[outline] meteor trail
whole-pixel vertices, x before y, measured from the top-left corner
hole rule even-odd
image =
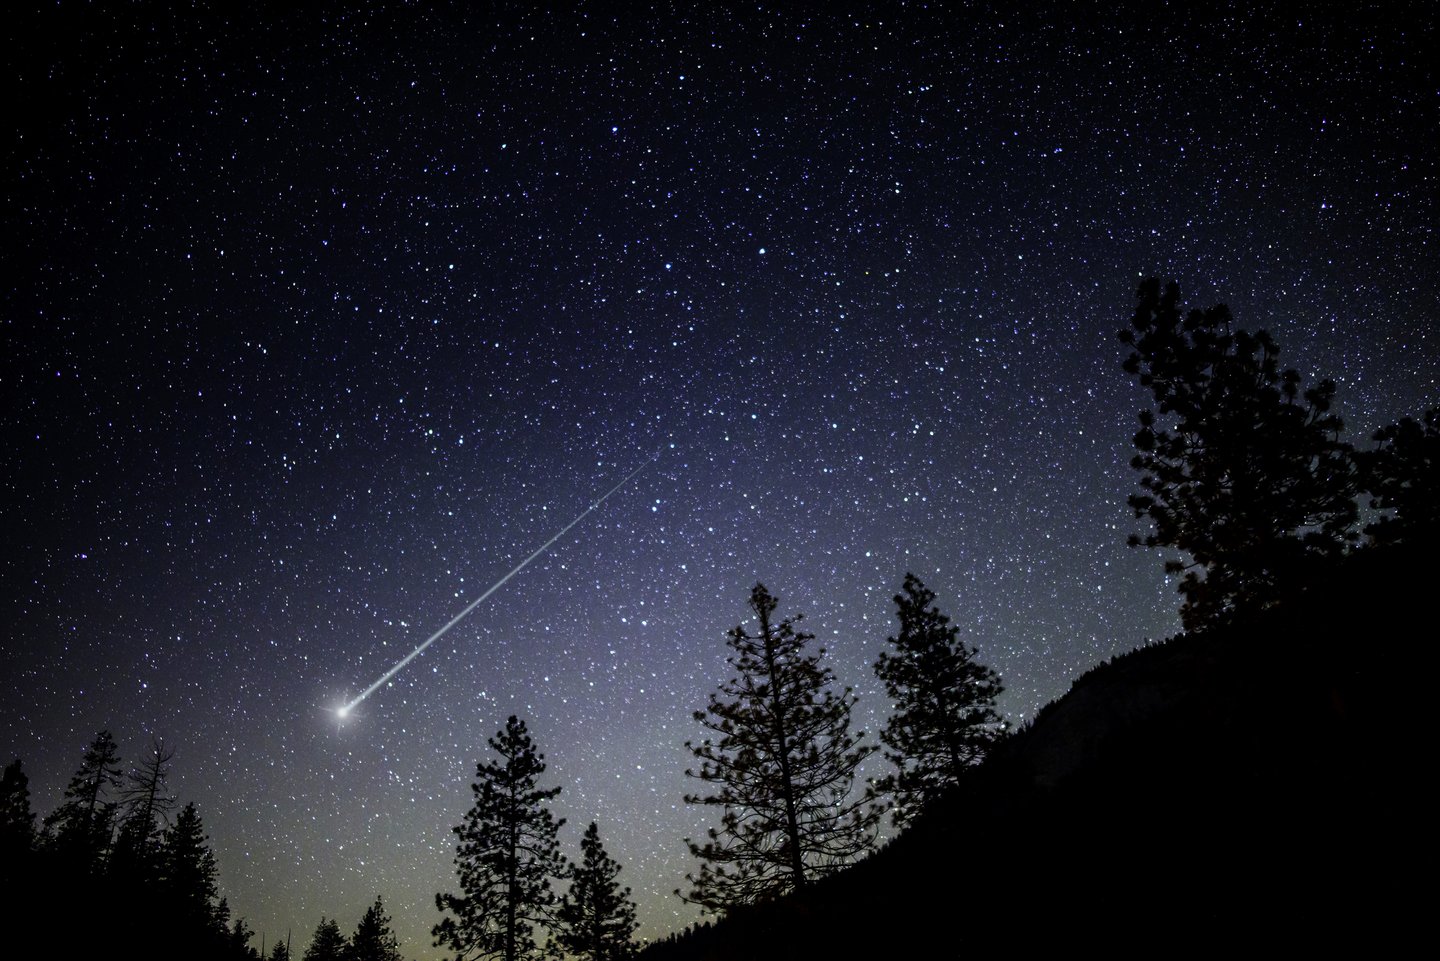
[[[624,486],[634,477],[657,459],[660,453],[658,449],[655,454],[632,471],[589,506],[569,523],[497,581],[461,611],[387,671],[359,695],[334,711],[343,720],[352,713],[353,709],[386,683],[508,581],[549,548],[572,528]]]

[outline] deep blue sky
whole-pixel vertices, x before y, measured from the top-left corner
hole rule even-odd
[[[870,666],[894,623],[890,597],[912,569],[1006,681],[1005,713],[1019,723],[1096,661],[1176,630],[1178,600],[1153,553],[1127,550],[1130,438],[1144,395],[1122,374],[1117,341],[1142,275],[1178,279],[1193,305],[1228,302],[1242,326],[1269,328],[1302,374],[1336,379],[1340,411],[1357,435],[1438,401],[1435,21],[1425,4],[1346,5],[1340,17],[1149,9],[886,5],[851,14],[763,6],[528,14],[519,3],[330,14],[213,5],[59,3],[7,20],[0,507],[0,759],[24,758],[39,812],[52,810],[87,741],[107,726],[133,761],[156,734],[175,747],[174,790],[201,808],[232,908],[271,941],[292,927],[298,951],[324,913],[350,929],[376,894],[385,896],[408,956],[429,958],[434,892],[453,889],[452,840],[486,739],[518,712],[548,756],[569,854],[592,818],[641,902],[642,935],[660,936],[694,917],[671,893],[694,865],[681,840],[713,822],[682,803],[691,713],[727,675],[724,642],[757,578],[821,637],[869,732],[887,713]],[[662,457],[339,726],[331,713],[660,446]]]

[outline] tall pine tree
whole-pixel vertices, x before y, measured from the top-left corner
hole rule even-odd
[[[1182,316],[1178,286],[1143,281],[1131,327],[1118,335],[1132,350],[1124,365],[1153,396],[1157,408],[1141,410],[1132,466],[1141,472],[1142,493],[1128,498],[1136,518],[1149,518],[1155,526],[1147,535],[1130,537],[1132,546],[1173,547],[1189,556],[1166,561],[1166,570],[1181,575],[1182,619],[1188,629],[1216,622],[1238,609],[1270,604],[1302,579],[1317,563],[1339,555],[1354,537],[1356,484],[1350,446],[1340,440],[1341,419],[1330,411],[1335,385],[1328,380],[1302,392],[1298,372],[1278,369],[1278,349],[1267,333],[1232,330],[1230,313],[1224,304]]]
[[[111,843],[117,807],[111,795],[122,782],[122,771],[116,743],[108,730],[101,730],[86,750],[81,765],[67,786],[61,805],[45,819],[46,832],[59,859],[62,871],[71,874],[98,874],[104,865]]]
[[[1364,487],[1371,495],[1370,507],[1387,512],[1368,525],[1364,531],[1378,544],[1407,541],[1432,542],[1440,532],[1440,407],[1425,412],[1420,422],[1408,417],[1375,432],[1375,449],[1357,454]]]
[[[169,766],[175,752],[164,746],[163,741],[154,740],[150,754],[139,767],[128,773],[126,787],[120,792],[120,807],[123,812],[110,865],[112,876],[122,885],[143,885],[156,881],[160,872],[160,855],[162,836],[162,819],[174,807],[175,801],[166,790]]]
[[[161,884],[169,927],[177,943],[189,946],[195,950],[217,950],[226,933],[228,910],[222,912],[218,903],[217,868],[198,811],[193,803],[188,803],[178,814],[173,825],[165,832],[161,852]]]
[[[524,723],[511,715],[505,729],[487,741],[500,760],[477,764],[477,781],[471,785],[476,802],[454,831],[459,837],[455,862],[462,894],[437,894],[436,905],[446,916],[432,929],[436,945],[453,948],[457,961],[488,958],[516,961],[536,955],[535,928],[551,925],[556,898],[550,883],[566,875],[566,865],[558,849],[557,831],[564,822],[555,820],[546,804],[560,793],[560,787],[541,789],[536,782],[545,769],[543,755],[537,752]]]
[[[384,908],[383,899],[377,896],[375,902],[366,910],[351,938],[347,961],[402,961],[397,940],[390,927],[391,920]]]
[[[30,802],[28,778],[24,772],[21,760],[17,758],[5,767],[0,779],[0,921],[13,924],[33,923],[35,919],[30,909],[37,887],[44,886],[36,876],[36,821]]]
[[[836,692],[831,671],[819,663],[824,650],[812,653],[806,647],[814,636],[794,629],[801,616],[774,621],[775,599],[757,582],[748,601],[758,626],[754,635],[737,625],[727,636],[737,677],[723,683],[705,710],[693,715],[714,736],[686,745],[701,762],[699,770],[686,773],[711,785],[713,794],[685,796],[686,802],[717,806],[722,810],[719,829],[710,829],[703,844],[687,839],[692,854],[704,861],[696,874],[686,876],[692,889],[682,897],[714,913],[784,895],[860,857],[871,848],[880,811],[852,793],[857,766],[871,752],[849,728],[854,697],[849,688]]]
[[[28,777],[24,772],[21,760],[17,758],[6,766],[0,778],[0,875],[9,878],[13,872],[18,880],[20,867],[26,864],[33,850],[36,837],[35,816],[31,807]]]
[[[574,956],[589,961],[624,961],[634,955],[633,937],[636,926],[636,909],[629,888],[621,888],[616,880],[621,867],[605,852],[599,837],[597,824],[592,821],[582,840],[582,862],[574,868],[570,887],[558,910],[555,936],[559,946]]]
[[[898,827],[909,823],[924,807],[960,779],[966,769],[981,759],[1003,730],[1003,722],[993,706],[1002,689],[998,674],[976,660],[977,650],[960,641],[958,629],[934,605],[935,595],[917,577],[907,572],[901,594],[894,596],[900,627],[898,635],[886,639],[894,651],[881,652],[874,669],[895,706],[879,737],[897,771],[874,781],[873,791],[893,797],[893,818]]]
[[[349,947],[336,921],[323,916],[303,956],[301,961],[345,961]]]
[[[214,956],[220,959],[232,959],[232,961],[261,961],[258,951],[249,944],[255,933],[243,918],[238,918],[227,928],[222,926],[221,932],[223,936],[222,949]]]

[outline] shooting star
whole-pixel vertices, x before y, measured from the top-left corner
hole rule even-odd
[[[659,457],[661,451],[657,449],[656,453],[628,474],[538,548],[492,585],[478,597],[393,666],[356,697],[335,710],[335,715],[342,720],[350,716],[354,708],[388,682],[436,641],[462,620],[496,591],[548,549],[589,514],[601,505]]]

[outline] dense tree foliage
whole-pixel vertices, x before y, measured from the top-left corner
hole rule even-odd
[[[1129,498],[1136,516],[1154,523],[1148,535],[1131,537],[1131,544],[1179,549],[1189,558],[1168,560],[1166,569],[1181,575],[1182,616],[1187,628],[1211,623],[1240,608],[1271,603],[1319,561],[1337,557],[1353,537],[1356,487],[1349,445],[1338,439],[1343,423],[1330,409],[1335,387],[1329,380],[1302,391],[1300,374],[1279,368],[1277,347],[1267,333],[1232,329],[1231,315],[1224,304],[1182,315],[1178,286],[1143,281],[1131,326],[1119,336],[1132,349],[1124,365],[1153,396],[1156,408],[1141,410],[1133,466],[1141,472],[1143,493]]]
[[[377,897],[373,904],[366,910],[350,940],[347,961],[402,961],[397,940],[390,928],[391,920],[385,910],[382,897]]]
[[[714,912],[769,899],[804,887],[814,877],[827,874],[863,855],[872,845],[880,810],[851,795],[857,766],[871,752],[849,728],[855,698],[848,687],[837,693],[832,672],[819,662],[824,650],[812,653],[806,647],[814,636],[794,629],[800,617],[774,621],[776,602],[761,583],[754,586],[749,602],[758,628],[753,635],[740,625],[729,632],[730,663],[737,672],[694,718],[714,736],[685,744],[701,762],[700,769],[685,772],[709,785],[714,793],[687,796],[685,801],[721,807],[721,820],[702,844],[686,839],[692,853],[703,861],[698,873],[686,876],[692,888],[682,897]]]
[[[302,957],[302,961],[345,961],[349,946],[336,920],[322,916],[321,920],[313,936]]]
[[[162,851],[162,882],[166,888],[176,923],[198,929],[211,926],[217,916],[218,885],[216,863],[195,805],[189,802],[178,814],[174,823],[165,833]]]
[[[243,918],[231,921],[229,909],[219,894],[215,861],[195,805],[186,805],[167,829],[163,816],[173,803],[164,786],[171,753],[158,742],[146,760],[126,778],[114,738],[104,730],[90,744],[60,803],[37,833],[29,802],[28,781],[18,760],[7,766],[0,783],[0,879],[3,883],[0,916],[12,929],[55,930],[58,945],[101,932],[114,944],[144,944],[147,956],[163,959],[202,957],[241,961],[259,957],[248,943],[253,935]],[[83,930],[69,923],[77,904],[83,904],[88,922]]]
[[[58,858],[65,862],[65,869],[77,875],[96,874],[102,870],[110,849],[118,802],[111,797],[122,782],[122,772],[117,745],[109,731],[102,730],[85,750],[80,767],[72,777],[65,791],[61,805],[45,819],[46,841]]]
[[[35,817],[30,802],[29,783],[20,760],[16,759],[6,766],[0,778],[0,875],[7,880],[18,877],[20,867],[27,862],[34,848],[36,832]]]
[[[167,907],[167,922],[176,941],[195,950],[207,949],[219,953],[228,945],[230,954],[245,944],[231,930],[228,904],[219,896],[218,873],[215,858],[194,803],[186,803],[164,834],[160,849],[160,896]]]
[[[1419,539],[1433,539],[1440,531],[1440,408],[1432,408],[1418,421],[1407,417],[1378,431],[1374,436],[1376,446],[1373,450],[1357,454],[1365,487],[1371,494],[1370,507],[1387,512],[1366,527],[1366,532],[1378,543],[1389,543]]]
[[[879,736],[896,771],[873,782],[873,791],[893,798],[893,819],[901,827],[961,778],[966,769],[980,761],[1004,729],[1002,719],[995,709],[995,698],[1003,691],[998,675],[976,659],[978,651],[960,640],[958,629],[934,605],[935,595],[916,576],[906,573],[901,594],[894,596],[900,627],[898,634],[886,639],[892,650],[882,652],[874,667],[895,707]]]
[[[539,788],[537,782],[546,767],[523,722],[511,715],[505,729],[487,742],[500,759],[477,764],[477,780],[472,786],[475,803],[454,831],[459,837],[455,862],[462,894],[437,894],[436,905],[445,915],[433,929],[436,945],[452,948],[458,961],[496,957],[509,961],[536,956],[535,930],[550,925],[556,900],[551,881],[566,876],[566,865],[558,850],[557,831],[564,822],[555,820],[546,804],[560,793],[560,788]]]
[[[636,925],[636,909],[629,888],[621,888],[617,880],[620,866],[605,850],[599,837],[597,823],[591,822],[582,840],[582,861],[573,869],[570,887],[557,912],[555,936],[558,946],[573,956],[591,961],[623,961],[634,954],[633,938]]]
[[[34,891],[37,854],[36,819],[30,803],[29,783],[20,760],[16,759],[6,766],[0,778],[0,923],[14,918],[17,923],[29,913],[28,906]]]

